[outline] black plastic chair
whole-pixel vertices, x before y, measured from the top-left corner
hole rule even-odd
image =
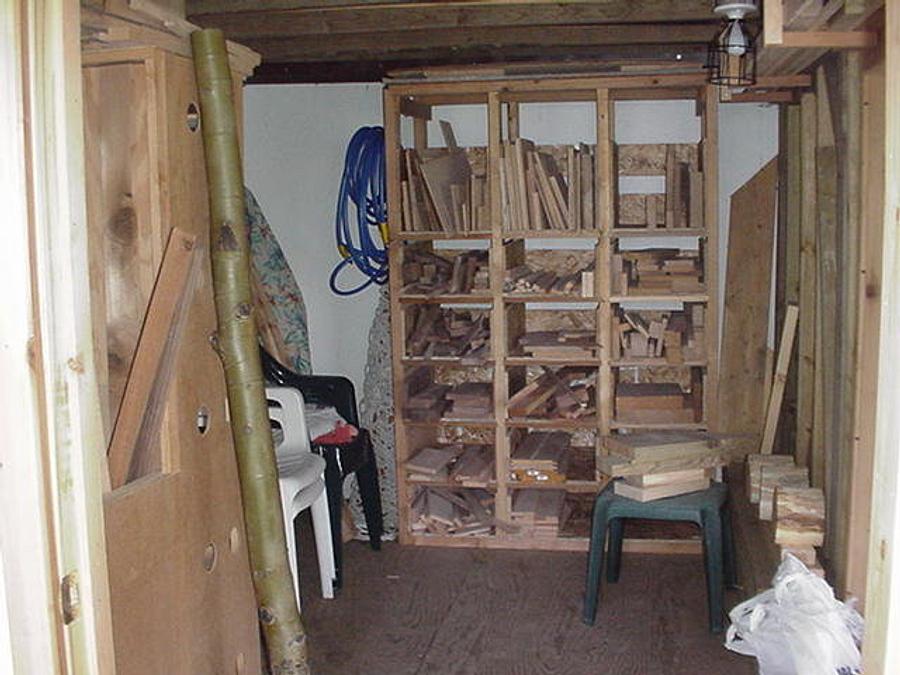
[[[264,375],[269,382],[275,385],[296,388],[301,392],[306,403],[331,406],[349,423],[359,429],[357,437],[347,444],[311,444],[313,452],[322,455],[326,461],[325,479],[328,495],[336,571],[336,588],[342,585],[342,515],[343,493],[342,486],[345,478],[352,473],[356,473],[371,547],[379,551],[383,532],[383,518],[375,454],[368,431],[360,427],[354,387],[349,379],[342,376],[320,375],[300,375],[284,366],[264,349],[260,347]]]

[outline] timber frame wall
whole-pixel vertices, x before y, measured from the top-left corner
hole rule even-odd
[[[693,300],[706,304],[705,326],[718,326],[717,271],[718,247],[718,95],[701,73],[684,75],[553,78],[530,80],[494,80],[461,82],[387,83],[384,93],[384,110],[390,238],[390,275],[398,498],[401,543],[419,545],[566,550],[588,550],[588,536],[529,537],[497,531],[489,535],[458,537],[411,533],[410,504],[416,485],[407,478],[405,464],[415,450],[436,442],[438,427],[474,426],[491,433],[495,455],[495,481],[485,487],[494,492],[495,516],[500,521],[510,521],[512,484],[507,478],[511,447],[510,432],[517,427],[572,430],[588,427],[596,432],[595,454],[603,454],[602,437],[617,429],[662,428],[677,426],[668,424],[638,425],[617,424],[613,418],[614,377],[610,346],[612,309],[616,302],[610,287],[610,258],[615,245],[614,217],[617,172],[614,163],[614,102],[620,100],[694,99],[701,120],[700,159],[704,171],[703,204],[705,232],[698,233],[704,255],[704,295]],[[525,238],[583,239],[595,243],[595,291],[597,354],[591,365],[598,370],[596,415],[588,419],[529,422],[507,418],[508,369],[529,359],[508,357],[508,310],[511,301],[503,292],[505,270],[523,261]],[[474,424],[449,422],[411,422],[404,419],[407,368],[416,364],[406,357],[405,305],[415,299],[403,297],[403,247],[414,241],[461,240],[481,239],[489,242],[490,289],[477,301],[490,305],[490,365],[493,369],[493,417]],[[499,162],[502,142],[518,136],[518,107],[532,102],[587,102],[596,104],[595,203],[595,229],[574,232],[551,231],[511,232],[502,230]],[[427,125],[432,106],[472,104],[487,106],[487,165],[491,231],[482,233],[404,232],[401,224],[401,115],[412,117],[416,150],[428,148]],[[704,362],[703,421],[685,427],[717,431],[717,332],[710,329]],[[625,541],[625,550],[638,552],[699,553],[699,542],[691,540],[634,539]],[[597,470],[592,481],[566,481],[567,493],[595,494],[605,483]],[[648,236],[675,234],[677,230],[648,231]],[[578,296],[560,302],[579,302]]]

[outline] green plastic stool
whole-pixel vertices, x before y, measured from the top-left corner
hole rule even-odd
[[[586,588],[582,620],[590,626],[595,622],[607,529],[609,529],[609,548],[607,570],[607,582],[618,582],[621,564],[624,518],[694,522],[701,528],[705,561],[710,632],[722,632],[724,628],[724,587],[726,583],[733,587],[735,583],[734,549],[728,505],[728,490],[726,484],[715,482],[708,489],[684,495],[643,503],[615,494],[612,482],[596,497],[593,514]]]

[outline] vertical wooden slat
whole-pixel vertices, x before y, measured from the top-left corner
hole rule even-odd
[[[597,336],[601,361],[599,377],[598,407],[599,411],[598,420],[600,435],[609,434],[612,419],[614,387],[610,362],[612,355],[610,334],[611,330],[610,281],[609,262],[611,258],[610,230],[614,227],[614,214],[615,176],[613,164],[614,106],[607,89],[597,89],[596,102],[597,145],[595,154],[596,162],[596,214],[595,227],[600,231],[597,249],[598,258],[595,270],[595,289],[598,300],[597,317]]]
[[[707,346],[707,365],[704,392],[704,413],[708,428],[714,432],[719,431],[720,421],[718,406],[719,303],[719,258],[718,177],[718,100],[715,87],[709,86],[702,93],[703,105],[702,134],[703,147],[704,199],[704,221],[706,229],[705,282],[709,299],[706,306]]]
[[[815,357],[816,293],[816,186],[815,182],[816,106],[815,94],[805,92],[801,99],[801,191],[802,195],[800,221],[800,282],[798,342],[797,442],[795,452],[795,460],[799,466],[809,466],[812,447]]]
[[[507,141],[514,142],[520,138],[520,111],[518,102],[511,102],[506,103],[507,121]]]

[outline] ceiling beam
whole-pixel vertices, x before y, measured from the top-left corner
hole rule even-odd
[[[466,28],[488,28],[503,29],[527,26],[569,26],[628,23],[652,23],[715,22],[709,0],[652,0],[641,2],[630,0],[601,0],[568,4],[505,2],[501,4],[446,3],[384,4],[365,6],[283,10],[265,10],[270,3],[253,3],[255,11],[207,11],[217,6],[223,8],[231,6],[224,2],[192,2],[188,4],[189,19],[200,26],[221,28],[230,39],[241,40],[252,38],[318,36],[374,32],[394,32],[406,30],[435,30]]]
[[[291,38],[263,39],[241,39],[242,43],[259,52],[265,61],[289,62],[312,61],[366,60],[441,58],[441,54],[460,56],[470,52],[530,51],[530,56],[540,55],[544,59],[550,53],[565,57],[577,50],[587,56],[604,46],[621,45],[700,45],[712,38],[714,27],[703,25],[674,26],[629,24],[616,26],[511,28],[501,31],[490,29],[455,29],[439,31],[413,30],[393,32],[349,34],[338,37],[309,40]]]

